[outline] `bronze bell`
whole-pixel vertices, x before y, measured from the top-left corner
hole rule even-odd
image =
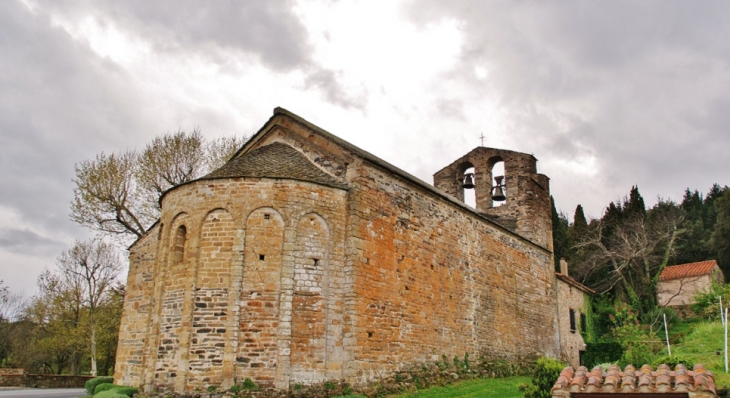
[[[473,180],[473,175],[472,173],[468,173],[464,175],[464,178],[462,186],[463,189],[473,189],[475,186]]]
[[[505,201],[506,197],[504,191],[504,183],[503,185],[502,181],[504,178],[504,176],[497,176],[493,178],[495,178],[496,184],[493,188],[494,192],[492,195],[492,200],[495,201]]]

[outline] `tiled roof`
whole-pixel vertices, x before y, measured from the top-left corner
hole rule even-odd
[[[556,278],[586,293],[591,294],[596,294],[595,290],[592,289],[582,284],[571,277],[563,274],[559,272],[556,272]]]
[[[713,374],[705,369],[703,365],[697,363],[691,371],[679,363],[673,371],[668,365],[658,365],[656,371],[649,365],[644,365],[638,371],[632,365],[628,365],[623,371],[616,365],[610,366],[608,371],[604,372],[601,367],[595,367],[589,372],[587,368],[582,366],[575,370],[571,367],[566,367],[561,373],[551,391],[553,397],[570,397],[571,393],[675,393],[686,393],[691,397],[716,397],[715,383]],[[637,394],[637,398],[641,398],[641,394]]]
[[[201,178],[206,179],[232,178],[239,177],[260,177],[290,179],[311,182],[338,188],[346,189],[347,185],[319,169],[302,154],[290,146],[280,143],[272,143],[234,158],[217,170]]]
[[[717,266],[716,260],[705,261],[685,264],[670,266],[666,267],[662,272],[660,276],[660,281],[663,281],[688,277],[700,276],[710,274],[715,266]]]

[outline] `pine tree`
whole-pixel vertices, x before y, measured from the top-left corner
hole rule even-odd
[[[639,191],[637,186],[632,186],[629,197],[628,202],[625,201],[623,208],[623,212],[625,217],[629,217],[634,215],[645,216],[646,214],[646,209],[644,200]]]
[[[570,258],[570,243],[568,237],[569,224],[567,218],[564,214],[558,212],[555,205],[554,199],[551,195],[552,229],[553,227],[553,245],[555,266],[555,270],[559,272],[559,262],[561,258]]]
[[[721,269],[725,275],[726,281],[730,273],[730,189],[725,189],[723,195],[715,199],[714,204],[717,214],[717,222],[711,240],[711,244],[717,255],[717,260]]]
[[[588,225],[584,212],[582,205],[578,204],[575,210],[573,222],[573,227],[575,236],[578,237],[582,236],[586,232]]]

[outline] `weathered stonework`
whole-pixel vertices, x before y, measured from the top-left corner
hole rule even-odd
[[[435,175],[435,188],[280,108],[274,115],[228,164],[210,175],[168,191],[162,198],[162,219],[130,249],[130,269],[114,381],[127,385],[165,388],[181,392],[211,386],[229,386],[248,378],[261,385],[284,389],[336,379],[358,386],[416,364],[439,360],[441,356],[514,358],[532,355],[560,356],[547,177],[537,174],[534,156],[480,147],[468,155],[475,167],[499,154],[505,162],[509,205],[493,209],[479,207],[476,211],[463,204],[456,183],[462,160]],[[479,175],[476,202],[480,201],[492,176]],[[515,229],[499,220],[512,219]]]
[[[556,274],[556,284],[558,311],[558,320],[560,339],[560,358],[577,369],[580,365],[580,353],[586,349],[586,344],[582,335],[588,332],[582,318],[589,314],[590,304],[590,295],[596,294],[593,290],[581,284],[569,276],[567,261],[560,259],[560,272]]]

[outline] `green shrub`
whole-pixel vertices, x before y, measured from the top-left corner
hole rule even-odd
[[[701,318],[714,320],[719,319],[719,312],[720,314],[718,296],[722,296],[723,307],[727,306],[730,302],[730,284],[721,284],[713,283],[711,289],[708,291],[702,291],[694,296],[694,303],[692,306],[693,311]]]
[[[639,321],[637,314],[628,304],[623,303],[619,303],[614,307],[615,313],[610,319],[614,325],[611,330],[609,337],[614,341],[620,344],[623,351],[621,359],[619,362],[621,366],[632,364],[638,368],[644,364],[652,363],[653,359],[662,348],[662,343],[653,331],[646,325],[642,325]]]
[[[685,365],[689,370],[693,369],[694,363],[690,360],[684,357],[675,355],[673,356],[664,356],[657,359],[651,364],[655,368],[662,364],[668,365],[673,371],[677,365],[677,364],[681,364]]]
[[[111,383],[101,383],[96,386],[93,393],[95,395],[103,391],[111,390],[120,387]]]
[[[523,398],[551,398],[551,390],[558,378],[560,373],[566,366],[564,363],[550,358],[540,358],[537,361],[533,370],[531,384],[527,385],[520,385],[519,390],[523,392]]]
[[[101,376],[103,377],[98,377],[88,380],[85,384],[85,388],[88,395],[93,395],[95,389],[97,385],[104,383],[113,383],[113,377],[105,376]]]
[[[249,378],[246,378],[243,383],[242,386],[244,389],[248,390],[252,390],[257,388],[256,384]]]
[[[132,397],[135,394],[139,392],[138,388],[125,386],[117,386],[119,387],[115,389],[112,391],[118,392],[117,393],[128,397]]]
[[[103,391],[98,394],[94,395],[94,398],[128,398],[128,396],[123,394],[121,394],[115,389],[111,389],[113,390],[109,390]]]
[[[243,390],[243,388],[239,385],[234,385],[230,387],[229,391],[233,393],[237,393]]]
[[[586,343],[586,349],[581,356],[581,361],[583,365],[590,369],[600,364],[617,362],[623,355],[623,350],[620,344],[616,342],[602,342],[600,343]]]
[[[102,392],[112,390],[119,394],[126,396],[131,397],[138,392],[138,388],[123,386],[116,385],[109,383],[103,383],[96,386],[94,394],[95,397]]]
[[[643,314],[641,317],[641,321],[643,324],[654,325],[656,330],[664,329],[663,323],[664,315],[666,315],[667,324],[670,330],[679,322],[681,322],[681,319],[675,309],[668,307],[659,307],[657,306]]]

